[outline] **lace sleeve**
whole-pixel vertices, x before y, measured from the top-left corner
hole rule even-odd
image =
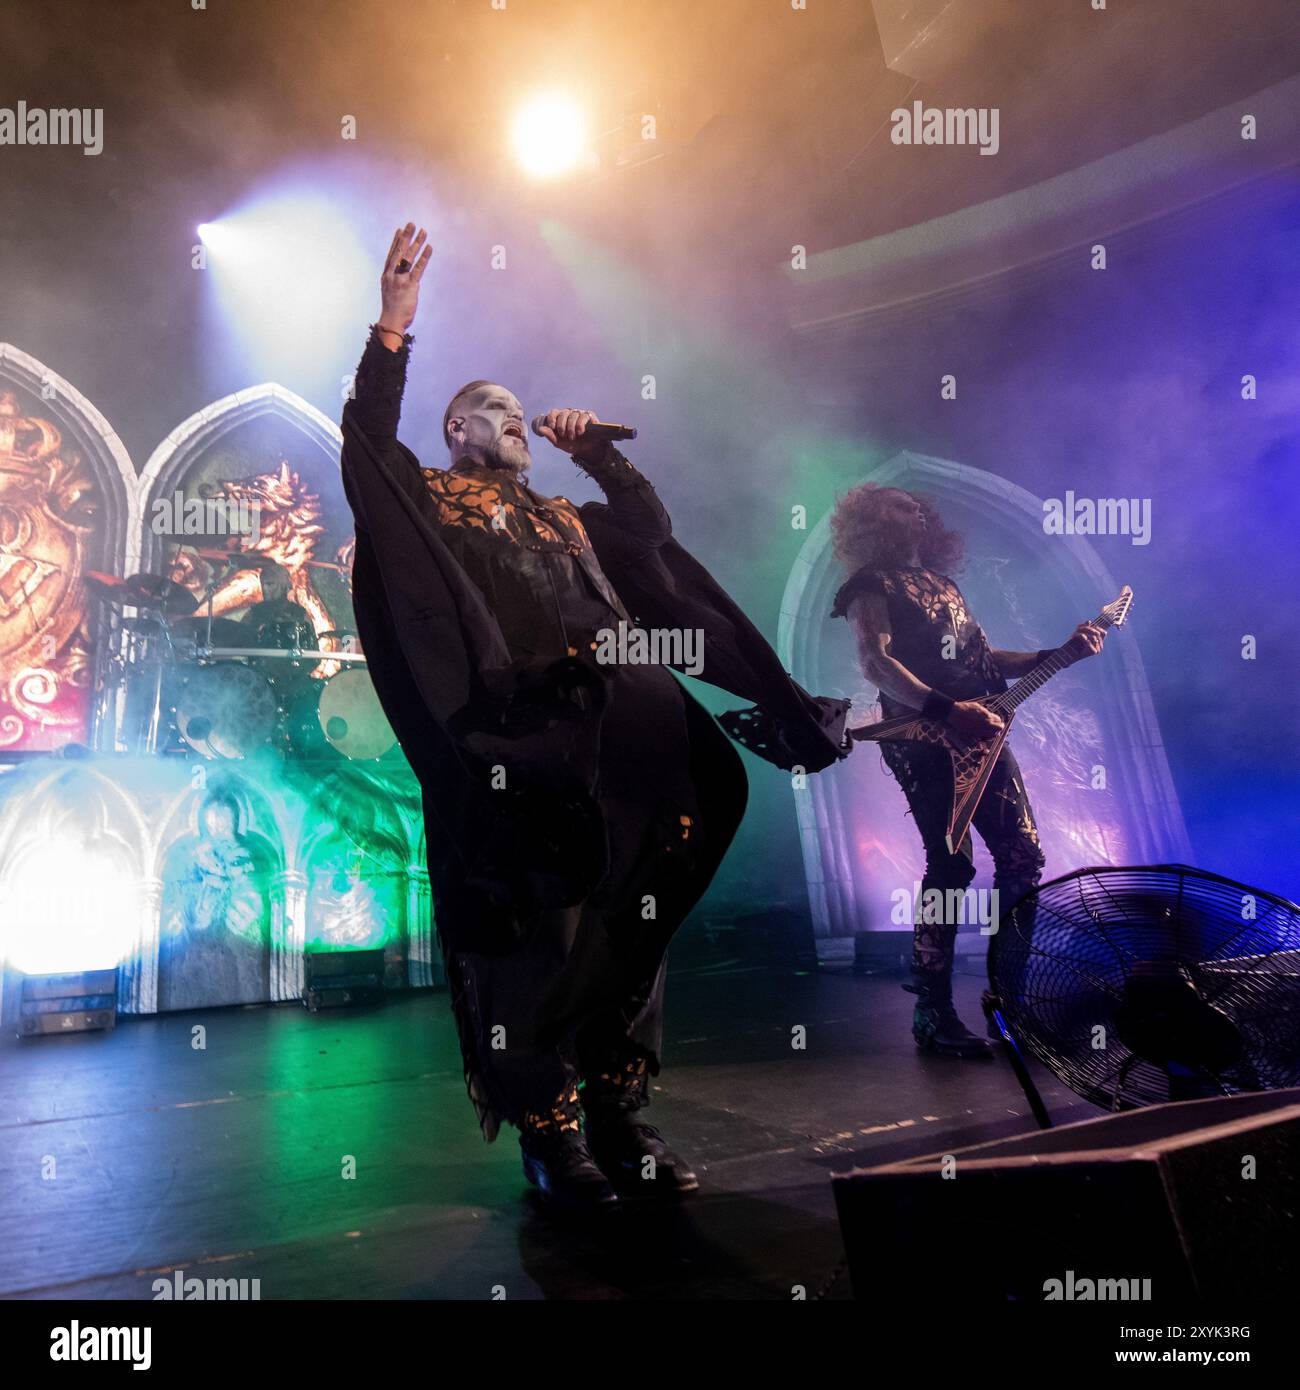
[[[402,347],[394,353],[385,347],[376,332],[372,330],[356,372],[354,394],[346,408],[364,433],[378,445],[396,440],[412,337],[407,335]]]
[[[580,510],[589,530],[593,521],[613,535],[624,545],[650,550],[665,543],[672,535],[671,521],[654,488],[624,456],[611,446],[600,462],[574,460],[575,464],[599,485],[607,498],[607,504],[588,503]]]

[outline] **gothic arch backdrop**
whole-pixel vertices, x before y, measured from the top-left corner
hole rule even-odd
[[[257,537],[238,543],[279,562],[289,573],[291,597],[308,611],[317,632],[353,627],[349,567],[353,536],[351,514],[344,498],[339,467],[341,434],[337,425],[304,399],[276,383],[263,383],[215,401],[177,426],[154,450],[139,479],[141,516],[140,568],[168,572],[201,598],[213,574],[213,565],[188,546],[165,556],[169,543],[155,528],[155,512],[179,493],[187,501],[200,496],[255,507],[259,517]],[[221,581],[214,598],[214,614],[235,614],[261,597],[256,570],[248,568]]]
[[[1188,861],[1190,850],[1140,658],[1140,620],[1111,638],[1102,657],[1069,669],[1023,706],[1011,736],[1036,811],[1051,876],[1094,864]],[[904,450],[862,479],[928,494],[968,541],[968,560],[959,581],[995,647],[1034,650],[1059,643],[1077,622],[1096,613],[1120,588],[1086,538],[1044,535],[1042,499],[983,470]],[[851,757],[794,792],[811,910],[819,938],[890,928],[893,893],[912,890],[921,877],[922,855],[902,797],[873,745],[861,744]],[[777,647],[788,668],[807,689],[852,697],[851,724],[880,717],[873,692],[861,676],[846,622],[828,618],[834,594],[843,578],[831,554],[829,512],[810,533],[792,569],[782,601]],[[992,879],[982,847],[977,849],[978,887]]]
[[[92,676],[99,652],[99,638],[84,577],[88,569],[120,573],[134,567],[132,554],[139,528],[135,470],[123,445],[103,415],[69,383],[38,360],[9,343],[0,343],[0,752],[40,752],[88,737]]]

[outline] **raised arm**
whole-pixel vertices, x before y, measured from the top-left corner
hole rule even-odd
[[[409,223],[393,235],[381,275],[381,314],[373,327],[356,374],[354,395],[345,409],[372,443],[380,447],[396,440],[410,346],[408,331],[416,315],[421,279],[430,259],[431,247],[426,241],[426,232]]]
[[[376,326],[389,350],[398,351],[416,315],[421,281],[431,257],[432,247],[426,240],[426,231],[422,227],[417,234],[414,223],[410,223],[395,233],[381,273],[381,314]]]
[[[420,501],[426,493],[417,458],[398,442],[397,434],[411,342],[407,332],[416,315],[421,279],[432,255],[425,231],[408,224],[393,235],[381,275],[381,313],[372,330],[356,372],[353,395],[344,406],[344,435],[359,435],[363,441],[360,457],[381,461],[403,491]],[[359,525],[367,526],[359,490],[350,483],[346,448],[344,482]],[[352,450],[351,459],[359,458],[356,450]]]

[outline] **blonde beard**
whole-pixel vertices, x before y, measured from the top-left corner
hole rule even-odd
[[[527,473],[531,465],[531,457],[527,448],[520,445],[510,445],[498,440],[483,452],[481,461],[483,466],[495,471],[506,472],[521,476]]]

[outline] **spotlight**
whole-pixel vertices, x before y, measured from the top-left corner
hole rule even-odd
[[[201,242],[211,250],[216,251],[228,250],[234,237],[233,229],[220,221],[216,223],[206,222],[198,224],[196,231]]]
[[[587,146],[585,122],[579,109],[570,99],[558,94],[542,94],[521,109],[514,122],[512,138],[516,157],[527,172],[541,178],[552,177],[569,172],[577,166]]]
[[[296,177],[197,226],[207,261],[206,287],[209,298],[210,351],[245,379],[253,373],[288,384],[336,382],[341,362],[339,343],[348,341],[373,292],[373,248],[362,246],[347,198],[328,184],[311,189]]]

